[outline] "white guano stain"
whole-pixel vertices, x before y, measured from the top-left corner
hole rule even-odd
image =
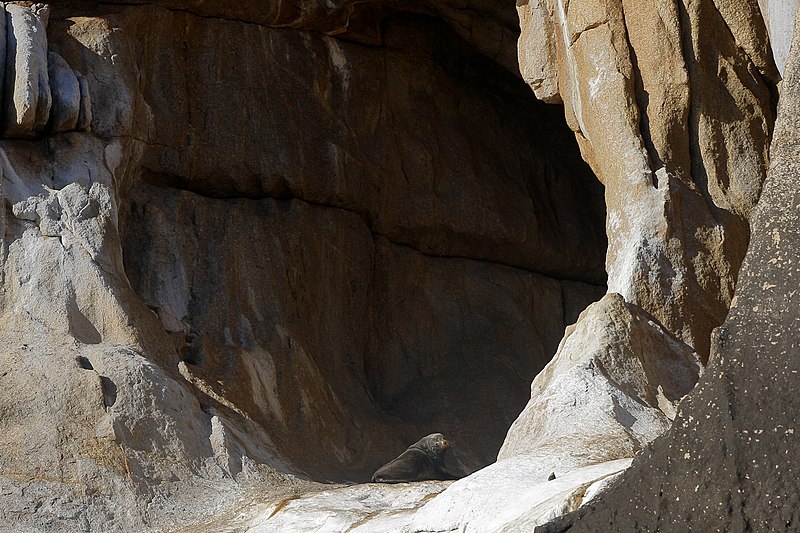
[[[349,89],[349,84],[351,75],[349,65],[345,56],[336,40],[332,38],[328,38],[327,40],[329,47],[331,61],[336,71],[340,76],[343,89],[346,91]]]

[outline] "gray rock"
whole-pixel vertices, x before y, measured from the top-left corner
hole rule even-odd
[[[48,73],[52,99],[50,126],[50,133],[59,133],[76,129],[82,109],[82,93],[78,78],[63,58],[55,52],[48,52]]]
[[[4,97],[5,121],[3,132],[3,137],[32,137],[42,132],[48,122],[52,102],[48,72],[47,37],[46,31],[49,8],[38,3],[28,7],[7,2],[6,7],[7,30],[8,32],[5,70]]]

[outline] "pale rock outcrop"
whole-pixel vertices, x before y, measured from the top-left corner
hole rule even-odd
[[[625,302],[620,295],[611,293],[585,310],[576,324],[568,327],[554,359],[538,374],[531,387],[531,400],[512,426],[498,455],[499,460],[548,448],[574,458],[583,457],[586,463],[630,457],[668,429],[678,403],[695,385],[702,367],[697,355],[684,343],[673,336],[653,318],[636,306]]]
[[[316,492],[301,497],[277,501],[267,506],[263,513],[253,518],[243,530],[249,533],[268,533],[288,531],[299,533],[334,533],[344,531],[359,533],[387,533],[403,531],[416,510],[432,497],[444,489],[451,482],[433,481],[393,485],[367,484]]]
[[[771,1],[763,0],[762,10],[765,18],[768,22],[768,26],[772,48],[777,66],[783,76],[793,36],[795,27],[794,23],[798,6],[797,0],[789,0]]]
[[[564,101],[567,121],[576,134],[584,156],[605,186],[609,248],[606,261],[610,289],[654,315],[664,325],[707,358],[711,330],[722,322],[731,300],[737,273],[747,245],[747,220],[759,195],[767,163],[768,143],[774,118],[775,87],[778,77],[768,46],[764,24],[755,0],[724,2],[633,3],[621,0],[593,1],[536,0],[519,5],[523,33],[520,40],[521,71],[540,99]]]
[[[91,124],[91,104],[88,85],[82,75],[73,71],[62,57],[48,49],[47,34],[50,6],[45,4],[5,2],[0,6],[0,85],[2,92],[0,103],[4,111],[2,134],[3,138],[36,138],[48,133],[57,133],[76,130],[87,131]]]
[[[630,465],[630,459],[600,462],[584,466],[576,466],[563,473],[548,454],[540,456],[522,456],[500,461],[464,479],[454,483],[418,511],[402,531],[410,533],[443,533],[453,531],[468,533],[500,533],[508,531],[531,531],[538,525],[543,524],[588,502]],[[557,471],[556,479],[548,480],[548,473]]]
[[[33,137],[43,132],[48,120],[52,101],[48,73],[47,36],[46,31],[50,7],[43,4],[34,4],[31,8],[8,2],[5,7],[5,17],[7,21],[7,30],[4,91],[5,95],[5,123],[3,129],[3,137]]]
[[[578,533],[588,532],[669,531],[795,531],[800,520],[800,496],[797,489],[799,443],[797,377],[799,373],[797,304],[800,281],[797,253],[800,243],[800,134],[800,31],[796,30],[786,68],[771,154],[771,164],[762,195],[752,217],[752,238],[741,272],[733,306],[723,326],[716,330],[710,363],[697,388],[683,401],[670,433],[652,445],[624,475],[618,487],[601,496],[582,511],[549,525],[544,531]]]
[[[504,531],[533,527],[579,507],[590,498],[584,496],[593,485],[595,494],[614,475],[628,467],[634,455],[669,428],[678,401],[692,389],[700,372],[700,361],[691,349],[636,306],[624,302],[620,295],[609,294],[585,310],[575,325],[569,327],[554,358],[534,380],[530,402],[511,428],[495,463],[455,483],[423,507],[413,518],[409,531]],[[552,472],[556,480],[547,480]]]
[[[3,519],[24,527],[42,527],[48,524],[60,530],[79,530],[100,522],[106,530],[143,530],[148,526],[147,505],[159,505],[174,492],[174,482],[196,478],[225,480],[225,469],[207,437],[213,430],[211,416],[204,412],[190,391],[141,353],[167,355],[170,345],[165,336],[159,337],[156,321],[131,291],[124,275],[116,226],[116,204],[111,191],[113,169],[94,166],[87,173],[86,159],[97,161],[103,157],[104,143],[75,133],[74,137],[53,141],[60,158],[54,176],[34,162],[44,165],[47,158],[33,159],[30,143],[3,141],[3,196],[10,207],[4,225],[2,313],[3,358],[7,363],[2,400],[6,438],[2,443],[3,479],[9,491],[4,498]],[[113,511],[119,505],[138,511],[122,513]],[[161,521],[173,519],[169,512]]]

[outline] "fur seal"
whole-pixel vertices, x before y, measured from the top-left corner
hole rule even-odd
[[[396,483],[427,480],[446,480],[457,479],[444,468],[444,454],[450,445],[441,433],[433,433],[423,438],[409,447],[399,456],[377,470],[372,477],[372,482],[387,483]]]

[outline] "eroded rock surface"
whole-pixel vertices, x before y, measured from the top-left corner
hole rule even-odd
[[[697,380],[699,363],[708,358],[712,330],[722,322],[731,304],[739,268],[748,243],[748,221],[759,196],[767,165],[778,79],[759,8],[755,1],[651,3],[538,0],[519,5],[522,34],[519,45],[522,75],[540,99],[564,102],[567,121],[577,136],[583,155],[605,185],[609,247],[606,260],[610,293],[619,293],[616,311],[601,318],[587,312],[563,339],[559,354],[535,380],[529,405],[509,431],[497,464],[532,453],[554,459],[572,449],[582,463],[630,457],[669,428],[676,406]],[[603,377],[599,382],[582,377],[583,367],[561,364],[571,353],[596,354],[589,368]],[[694,349],[701,359],[689,364]],[[576,392],[560,397],[563,388]]]
[[[774,118],[776,71],[769,49],[765,26],[756,1],[647,3],[618,0],[592,1],[533,0],[518,6],[522,28],[520,43],[521,72],[538,96],[547,101],[563,100],[569,125],[575,131],[584,156],[606,187],[609,289],[643,308],[707,359],[711,330],[722,323],[730,304],[738,271],[748,243],[748,218],[758,198],[768,162],[768,147]]]
[[[338,513],[329,526],[425,530],[529,528],[589,501],[671,422],[677,401],[691,388],[709,351],[711,331],[725,318],[749,236],[748,223],[765,175],[778,79],[755,0],[654,3],[536,0],[519,5],[521,76],[547,105],[535,101],[518,75],[513,51],[517,30],[513,6],[495,2],[221,2],[165,0],[153,2],[110,2],[6,3],[2,162],[3,227],[0,356],[8,366],[0,393],[6,439],[0,441],[1,517],[22,527],[65,530],[142,531],[203,523],[215,528],[257,489],[281,495],[255,519],[234,519],[263,531],[303,523],[313,530]],[[463,475],[493,462],[506,430],[531,398],[507,437],[497,463],[451,485],[384,489],[356,486],[294,500],[297,479],[361,481],[417,437],[440,430],[454,440],[454,463]],[[565,327],[605,291],[605,257],[612,293],[587,311],[558,346]],[[737,442],[733,437],[713,453],[716,462]]]
[[[418,436],[440,430],[453,437],[456,467],[465,474],[493,461],[506,430],[527,400],[530,379],[548,362],[566,325],[605,290],[602,188],[583,161],[559,109],[537,103],[509,66],[507,32],[514,8],[490,8],[492,25],[475,24],[475,10],[443,1],[419,10],[393,6],[380,12],[377,40],[371,40],[354,9],[340,40],[317,14],[279,29],[234,9],[219,19],[219,4],[105,5],[66,1],[52,6],[6,3],[11,33],[5,81],[6,133],[2,142],[3,200],[2,356],[9,366],[0,398],[9,439],[0,443],[3,519],[24,527],[62,530],[143,531],[207,522],[259,487],[281,494],[301,476],[318,480],[363,480]]]
[[[800,136],[800,39],[796,33],[786,70],[772,150],[770,172],[752,222],[752,239],[742,270],[733,307],[723,326],[717,330],[710,364],[698,387],[682,405],[671,432],[638,460],[637,465],[625,474],[621,485],[581,513],[550,525],[546,531],[645,531],[668,530],[728,531],[795,531],[800,518],[795,479],[798,475],[797,406],[795,387],[798,371],[796,302],[799,271],[794,251],[800,244],[798,179]]]

